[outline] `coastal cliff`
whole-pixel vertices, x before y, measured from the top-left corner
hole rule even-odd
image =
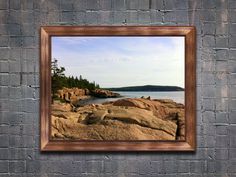
[[[63,87],[65,88],[58,90],[56,96],[62,100],[63,100],[74,105],[75,106],[77,106],[78,102],[79,101],[87,99],[90,99],[91,97],[104,98],[113,98],[120,97],[120,94],[116,93],[113,92],[108,90],[98,89],[91,90],[91,91],[87,89],[76,88],[67,88]]]

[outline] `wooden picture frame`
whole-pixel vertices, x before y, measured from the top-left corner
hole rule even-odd
[[[40,117],[41,123],[40,134],[41,142],[40,147],[41,151],[195,151],[196,147],[196,66],[195,62],[196,54],[196,32],[195,27],[191,26],[43,26],[40,30],[41,37],[40,46],[40,89]],[[50,104],[51,92],[51,41],[52,36],[184,36],[185,38],[185,126],[185,140],[167,141],[81,141],[54,140],[50,139],[50,118],[51,108]]]

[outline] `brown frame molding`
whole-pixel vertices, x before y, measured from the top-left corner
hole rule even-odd
[[[196,54],[196,29],[192,26],[45,26],[40,29],[41,36],[40,67],[40,106],[41,128],[41,136],[40,134],[41,142],[40,147],[41,151],[195,151],[196,147],[196,66],[195,62]],[[51,110],[50,106],[51,82],[50,70],[51,62],[51,36],[185,36],[185,109],[186,137],[184,141],[78,141],[60,141],[50,140],[50,114]]]

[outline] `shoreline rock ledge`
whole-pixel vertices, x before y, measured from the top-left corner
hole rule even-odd
[[[183,140],[185,136],[184,126],[185,128],[184,119],[184,105],[175,102],[171,100],[151,100],[140,98],[127,98],[125,99],[120,99],[116,101],[102,104],[91,104],[76,108],[74,111],[68,109],[71,104],[65,103],[61,103],[56,100],[52,106],[51,128],[51,137],[54,139],[60,139],[99,140]]]

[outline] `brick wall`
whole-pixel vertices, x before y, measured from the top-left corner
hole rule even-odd
[[[0,176],[23,177],[31,177],[94,176],[134,176],[177,177],[175,176],[236,177],[236,0],[230,0],[63,0],[0,0]],[[198,146],[196,153],[143,153],[139,152],[135,153],[45,153],[39,153],[39,29],[40,25],[196,25],[198,34],[197,41],[197,137]]]

